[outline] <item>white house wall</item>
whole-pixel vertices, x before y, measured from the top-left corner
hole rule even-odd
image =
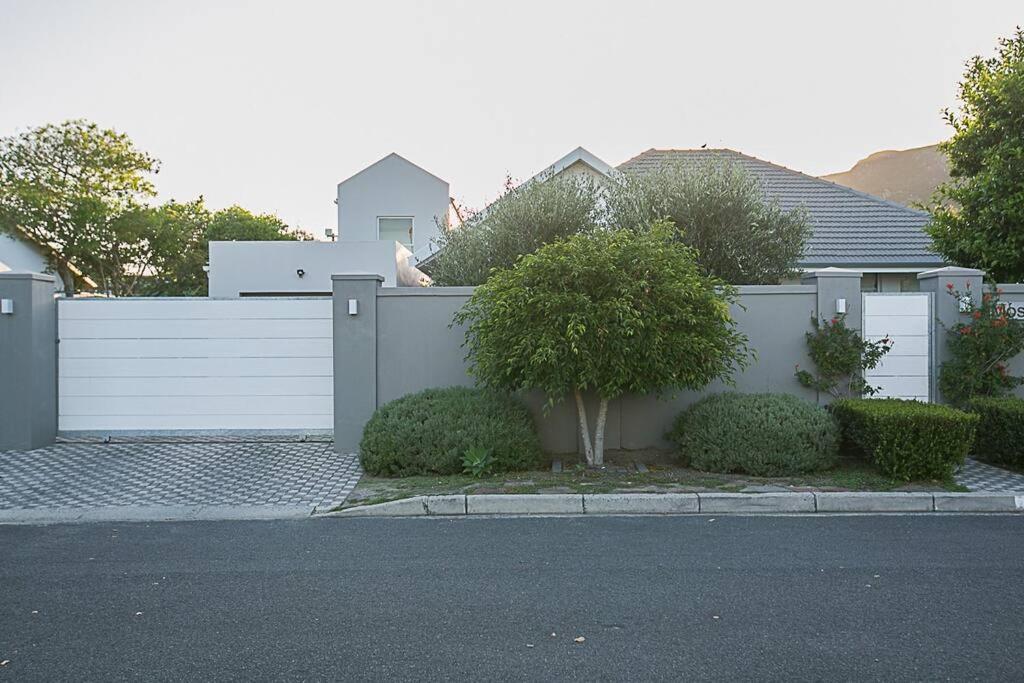
[[[337,192],[339,243],[374,241],[378,239],[377,217],[413,217],[413,252],[417,253],[428,246],[431,240],[438,235],[437,221],[447,218],[449,205],[449,184],[397,155],[393,153],[339,184]]]
[[[209,244],[209,296],[216,298],[235,298],[244,293],[328,293],[332,291],[331,274],[355,272],[379,274],[385,278],[384,286],[392,287],[397,286],[399,273],[398,260],[402,260],[403,271],[407,269],[401,256],[407,252],[395,242],[372,241],[349,244],[316,241],[230,242],[215,241]],[[302,278],[297,274],[300,269],[304,272]]]
[[[17,239],[5,233],[0,233],[0,273],[5,271],[45,273],[49,272],[49,266],[45,257],[40,253],[38,249],[23,240]],[[54,283],[54,289],[58,292],[63,292],[63,281],[57,276]]]

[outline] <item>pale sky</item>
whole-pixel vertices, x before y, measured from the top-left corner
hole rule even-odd
[[[236,203],[255,211],[275,211],[286,221],[317,233],[335,224],[335,185],[393,150],[448,181],[455,198],[478,209],[500,192],[506,174],[526,179],[580,144],[613,165],[652,147],[728,147],[815,175],[846,169],[870,152],[927,145],[949,136],[940,109],[952,105],[964,61],[974,54],[993,54],[998,36],[1008,36],[1024,18],[1021,1],[954,1],[762,2],[533,1],[361,2],[94,1],[0,0],[0,135],[81,116],[125,133],[163,163],[156,180],[162,199],[204,196],[213,208]]]

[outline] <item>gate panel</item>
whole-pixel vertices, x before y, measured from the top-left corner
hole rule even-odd
[[[893,346],[877,367],[865,373],[865,379],[872,386],[881,388],[876,397],[914,399],[927,402],[931,399],[931,376],[932,352],[931,332],[933,318],[930,293],[864,293],[863,298],[863,335],[866,340],[877,341],[887,336],[893,340]]]
[[[333,376],[332,303],[330,299],[151,299],[59,299],[59,427],[60,431],[286,430],[291,431],[328,430],[333,427]]]

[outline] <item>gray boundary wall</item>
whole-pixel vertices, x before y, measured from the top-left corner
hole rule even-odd
[[[55,440],[57,423],[57,403],[56,302],[54,296],[54,276],[35,273],[0,272],[0,300],[10,300],[14,306],[11,314],[0,314],[0,423],[0,450],[28,450],[52,444]]]
[[[1013,306],[1016,321],[1020,320],[1022,325],[1024,322],[1024,284],[1004,284],[997,287],[1004,292],[1000,296],[1000,301]],[[1008,365],[1008,372],[1013,375],[1020,376],[1024,376],[1024,352],[1012,360]],[[1015,389],[1015,394],[1024,399],[1024,386]]]
[[[376,407],[424,388],[474,384],[466,369],[463,328],[451,325],[454,314],[472,294],[472,287],[381,288],[379,277],[371,275],[336,275],[333,280],[335,304],[335,446],[340,451],[356,450],[365,423]],[[815,402],[816,392],[801,387],[793,375],[797,365],[809,368],[805,339],[812,316],[829,317],[836,315],[836,300],[845,298],[849,325],[860,326],[860,272],[828,268],[810,276],[799,285],[739,286],[740,301],[731,311],[756,354],[749,367],[735,378],[735,390],[746,392],[788,392]],[[653,396],[627,396],[610,403],[605,447],[636,449],[666,446],[664,437],[678,413],[705,393],[734,388],[717,381],[701,392],[683,392],[664,401]],[[579,450],[574,406],[565,400],[545,415],[541,408],[543,397],[535,393],[525,397],[535,415],[544,447],[551,452],[574,452]],[[348,300],[356,300],[357,314],[349,315]]]

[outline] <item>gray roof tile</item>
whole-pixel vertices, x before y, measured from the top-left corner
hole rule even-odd
[[[801,206],[806,209],[813,230],[800,266],[846,265],[889,267],[939,266],[944,263],[942,258],[929,250],[930,240],[923,228],[930,221],[927,213],[907,207],[727,149],[662,150],[651,149],[619,165],[618,170],[629,173],[649,172],[667,163],[698,163],[717,159],[736,164],[751,173],[761,184],[767,197],[777,201],[785,211]]]

